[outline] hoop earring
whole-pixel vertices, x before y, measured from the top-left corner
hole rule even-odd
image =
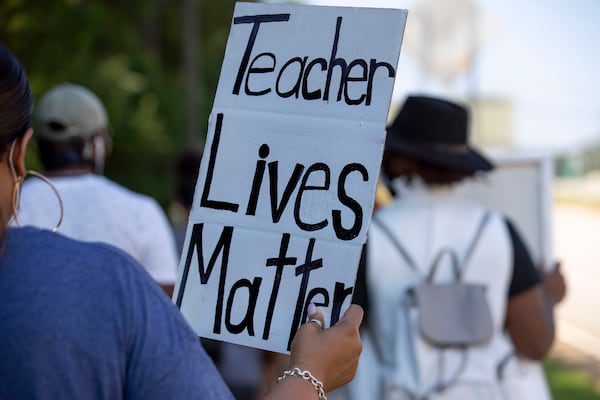
[[[17,178],[18,178],[17,175],[13,160],[13,156],[14,150],[17,140],[16,138],[12,143],[9,151],[9,155],[8,162],[11,174],[14,181],[16,182]]]
[[[59,203],[60,209],[60,216],[58,222],[52,230],[52,232],[56,232],[60,226],[62,222],[64,214],[64,209],[62,199],[58,191],[54,185],[47,177],[40,173],[32,170],[28,170],[24,176],[20,176],[16,179],[14,187],[13,186],[12,201],[13,217],[16,225],[19,227],[21,226],[18,216],[20,208],[20,195],[22,184],[24,180],[25,176],[30,175],[35,177],[41,180],[48,185],[49,185],[55,194]]]

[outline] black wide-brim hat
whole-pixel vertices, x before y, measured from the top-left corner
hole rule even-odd
[[[442,99],[423,96],[409,96],[394,121],[387,129],[387,135],[385,148],[387,153],[407,155],[437,166],[466,171],[488,171],[494,168],[493,164],[468,144],[468,128],[469,114],[467,109],[457,104]]]

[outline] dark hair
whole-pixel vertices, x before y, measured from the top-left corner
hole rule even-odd
[[[383,172],[389,179],[393,179],[397,177],[403,177],[409,185],[415,177],[420,177],[427,186],[433,186],[450,185],[458,183],[468,178],[474,177],[477,173],[477,171],[444,167],[409,156],[398,153],[385,152],[382,166]],[[393,158],[396,165],[392,170],[391,164]]]
[[[63,142],[59,142],[38,138],[37,141],[39,158],[46,171],[60,170],[70,166],[81,165],[87,165],[94,168],[94,160],[85,158],[83,151],[86,142],[81,138],[76,138]]]
[[[33,97],[26,73],[23,67],[16,58],[4,45],[0,44],[0,158],[7,151],[8,147],[13,140],[22,135],[31,127],[31,123],[33,108]]]
[[[26,73],[22,65],[16,58],[4,45],[0,43],[0,160],[4,160],[4,156],[13,140],[23,135],[31,126],[31,122],[33,107],[33,97]],[[5,210],[0,209],[0,238],[3,247],[6,242],[6,226],[8,222]]]

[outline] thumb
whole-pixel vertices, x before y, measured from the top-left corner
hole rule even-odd
[[[342,318],[338,322],[338,324],[347,323],[352,325],[357,328],[359,327],[361,323],[363,318],[364,312],[361,306],[356,304],[351,304],[344,314]]]

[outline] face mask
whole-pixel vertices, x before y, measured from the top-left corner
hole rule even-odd
[[[408,186],[409,186],[405,177],[397,177],[392,179],[389,183],[390,186],[392,190],[396,197],[399,193],[405,192]]]

